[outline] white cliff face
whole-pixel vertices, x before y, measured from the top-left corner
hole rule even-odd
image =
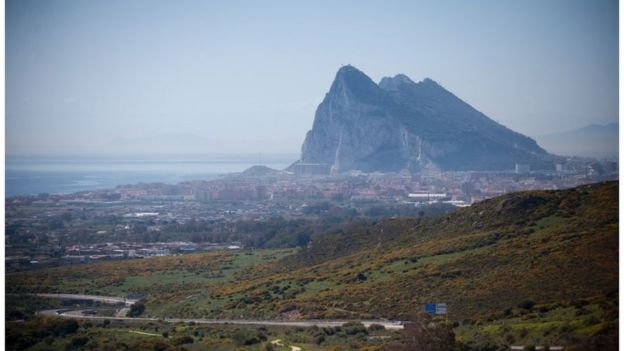
[[[386,111],[385,105],[393,103],[389,97],[371,80],[362,73],[347,65],[339,72],[330,91],[317,109],[313,128],[307,135],[302,148],[302,162],[309,163],[325,163],[331,165],[337,171],[343,171],[353,169],[373,170],[367,166],[374,154],[385,147],[397,148],[399,143],[398,139],[400,126]]]
[[[417,171],[425,168],[491,170],[512,169],[515,163],[528,163],[537,168],[550,166],[549,155],[530,138],[514,132],[493,121],[456,97],[431,80],[415,83],[403,75],[383,79],[378,86],[363,73],[351,66],[345,66],[339,70],[331,87],[316,112],[313,127],[307,134],[303,145],[301,162],[327,164],[338,172],[351,170],[374,171]]]

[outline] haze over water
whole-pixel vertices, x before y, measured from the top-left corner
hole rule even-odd
[[[8,156],[6,166],[6,197],[18,195],[32,195],[42,193],[60,194],[80,191],[113,188],[118,185],[159,182],[172,184],[190,180],[211,180],[227,173],[240,172],[254,165],[262,164],[275,169],[282,169],[288,166],[298,158],[296,154],[246,155],[199,155],[180,155],[158,156],[149,155],[135,156],[60,156],[39,157],[31,156]]]

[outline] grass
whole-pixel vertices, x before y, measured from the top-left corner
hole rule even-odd
[[[42,319],[20,324],[7,324],[8,340],[14,340],[15,335],[29,335],[22,340],[28,343],[28,348],[21,344],[7,344],[8,350],[25,349],[33,350],[66,349],[129,349],[133,350],[154,349],[174,349],[173,346],[184,337],[191,342],[183,345],[185,350],[220,350],[224,351],[245,350],[266,350],[269,343],[279,339],[283,345],[276,350],[291,350],[290,346],[296,346],[307,351],[321,351],[359,349],[376,345],[378,341],[368,341],[365,334],[348,335],[338,332],[329,334],[320,328],[266,327],[222,325],[204,325],[188,323],[171,324],[162,322],[133,322],[113,321],[106,324],[102,322],[82,322],[76,332],[47,338],[41,331],[53,329],[50,319]],[[396,332],[383,330],[369,333],[372,335],[383,336],[391,339],[397,337]],[[73,347],[69,344],[81,339],[87,344],[82,347]],[[324,335],[325,341],[316,343],[318,335]]]
[[[535,224],[530,228],[534,231],[530,237],[534,240],[547,240],[550,234],[555,230],[557,230],[566,225],[572,221],[570,219],[561,217],[557,215],[552,215],[547,217],[542,218],[535,222]]]
[[[394,273],[406,273],[411,270],[431,265],[434,266],[446,264],[458,259],[466,255],[480,253],[484,248],[475,248],[477,249],[465,250],[451,253],[439,254],[421,257],[417,259],[406,259],[393,262],[383,267],[379,272],[387,278],[390,275]],[[372,277],[377,276],[373,272]]]
[[[298,295],[298,298],[303,299],[319,294],[321,292],[330,290],[339,289],[339,285],[333,282],[324,280],[316,280],[308,283],[304,285],[304,292]]]
[[[552,345],[563,345],[568,344],[570,339],[577,338],[589,337],[603,330],[614,322],[608,318],[604,320],[604,314],[618,310],[616,305],[607,306],[596,303],[581,307],[563,306],[543,312],[533,310],[529,311],[518,310],[514,312],[522,315],[503,318],[488,322],[482,322],[475,325],[462,325],[456,328],[457,337],[464,342],[489,342],[493,344],[509,344],[512,339],[512,344],[524,345],[531,344],[538,340],[543,344]]]

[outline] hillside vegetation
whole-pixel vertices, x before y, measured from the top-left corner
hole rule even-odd
[[[284,258],[282,270],[294,276],[332,282],[341,287],[322,294],[322,302],[356,314],[369,314],[373,317],[403,318],[426,302],[444,301],[448,303],[452,317],[458,319],[479,317],[514,307],[526,299],[545,304],[581,298],[617,295],[618,269],[618,184],[613,182],[560,191],[537,191],[517,193],[495,198],[441,217],[429,220],[399,219],[351,227],[339,234],[311,244],[296,255]]]
[[[618,262],[618,182],[608,182],[559,191],[531,191],[505,195],[435,218],[404,218],[349,224],[334,234],[317,237],[301,249],[264,250],[199,254],[144,260],[112,262],[41,270],[7,276],[7,292],[82,292],[96,294],[124,294],[131,291],[147,293],[145,315],[164,317],[309,318],[377,318],[404,319],[421,309],[424,303],[447,302],[450,320],[454,321],[458,338],[467,342],[513,343],[541,338],[553,343],[613,333],[617,330]]]

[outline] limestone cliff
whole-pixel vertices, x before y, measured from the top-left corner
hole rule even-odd
[[[497,123],[475,109],[430,79],[416,83],[404,75],[381,79],[379,85],[353,66],[344,66],[338,71],[329,91],[317,109],[312,129],[307,134],[302,147],[301,164],[326,164],[336,173],[350,170],[373,171],[417,171],[429,168],[447,170],[513,170],[515,163],[530,164],[532,169],[543,169],[552,167],[551,157],[530,138],[515,132]]]

